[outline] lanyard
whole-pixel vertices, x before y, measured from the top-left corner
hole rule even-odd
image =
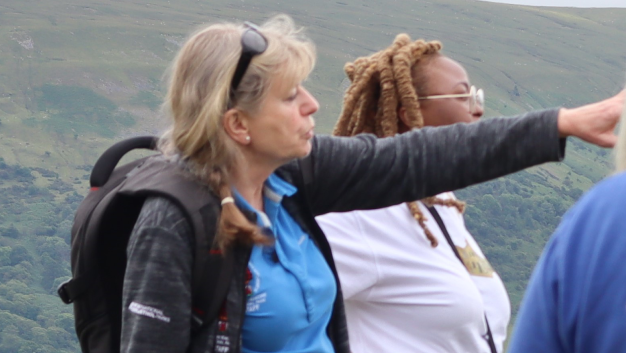
[[[447,241],[456,256],[465,268],[465,265],[459,254],[457,249],[452,240],[439,214],[433,206],[428,207],[428,209],[439,226]],[[491,353],[497,353],[488,320],[485,313],[485,321],[487,329],[487,333],[483,336],[487,341],[491,351]]]

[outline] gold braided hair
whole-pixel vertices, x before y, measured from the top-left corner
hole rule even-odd
[[[424,93],[426,85],[424,71],[429,62],[440,54],[442,46],[440,42],[419,40],[413,42],[407,34],[399,34],[388,48],[366,57],[357,58],[353,63],[347,63],[344,69],[351,83],[345,94],[342,112],[332,134],[339,136],[351,136],[362,133],[373,133],[379,137],[395,136],[404,124],[398,116],[398,108],[405,107],[409,128],[420,128],[424,126],[417,93]],[[413,217],[419,224],[433,247],[437,246],[438,242],[426,225],[426,219],[415,202],[408,202],[407,205]],[[462,214],[466,204],[458,200],[430,197],[422,200],[426,206],[439,205],[456,208]]]

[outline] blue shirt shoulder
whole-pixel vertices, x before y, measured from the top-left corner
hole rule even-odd
[[[626,350],[626,267],[624,263],[626,256],[626,172],[603,180],[590,190],[567,212],[559,226],[549,241],[534,271],[522,304],[508,353],[526,352],[620,352]]]

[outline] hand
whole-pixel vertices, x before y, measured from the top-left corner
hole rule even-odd
[[[626,89],[615,96],[599,102],[572,109],[567,109],[563,108],[559,111],[558,120],[558,129],[561,137],[574,136],[579,138],[587,142],[603,147],[613,147],[617,140],[614,130],[622,113],[626,96]]]

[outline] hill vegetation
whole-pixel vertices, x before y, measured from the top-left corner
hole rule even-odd
[[[487,116],[515,114],[532,109],[562,105],[569,107],[601,99],[618,92],[623,84],[626,59],[622,44],[626,31],[626,10],[536,8],[461,0],[347,0],[230,2],[225,0],[136,1],[58,0],[5,0],[0,6],[0,206],[0,352],[78,352],[71,311],[54,296],[55,287],[69,276],[69,232],[74,211],[87,190],[90,168],[104,148],[124,136],[160,132],[168,122],[158,111],[163,94],[162,75],[188,33],[203,23],[234,19],[261,22],[273,13],[284,12],[293,16],[318,45],[319,62],[307,85],[320,101],[321,109],[317,115],[318,131],[329,133],[341,108],[341,98],[346,85],[342,64],[390,45],[396,33],[405,32],[416,38],[442,40],[445,53],[465,65],[474,84],[487,91]],[[466,223],[505,282],[516,309],[540,250],[567,208],[590,186],[610,172],[609,152],[571,139],[564,163],[546,165],[461,191],[457,195],[468,202]]]

